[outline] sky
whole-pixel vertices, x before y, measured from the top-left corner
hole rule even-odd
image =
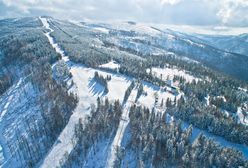
[[[248,0],[0,0],[0,18],[7,18],[31,16],[38,16],[42,15],[51,16],[60,19],[82,20],[83,21],[92,20],[97,21],[130,20],[138,22],[181,25],[210,26],[248,27]]]

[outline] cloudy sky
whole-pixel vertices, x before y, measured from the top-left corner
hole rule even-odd
[[[27,16],[32,16],[47,15],[62,19],[85,20],[107,21],[114,20],[130,20],[142,22],[169,24],[184,25],[193,25],[204,26],[208,25],[221,26],[248,26],[248,0],[0,0],[0,18],[5,18]]]

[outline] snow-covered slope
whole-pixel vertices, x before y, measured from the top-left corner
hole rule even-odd
[[[165,55],[172,54],[179,57],[187,57],[222,72],[232,75],[241,79],[247,80],[247,75],[243,75],[248,72],[247,65],[248,60],[245,47],[247,38],[245,35],[240,35],[240,37],[233,41],[233,36],[231,39],[223,37],[223,39],[214,38],[214,36],[198,36],[194,34],[189,34],[183,33],[169,29],[158,28],[155,26],[151,26],[142,24],[125,22],[123,23],[111,23],[107,24],[95,23],[85,23],[84,25],[90,30],[95,30],[95,28],[99,28],[109,30],[108,36],[103,35],[105,43],[108,43],[121,49],[132,53],[136,52],[142,55]],[[227,47],[231,50],[226,50]]]
[[[72,88],[72,91],[77,93],[79,100],[78,105],[65,128],[62,132],[57,141],[53,146],[48,155],[45,157],[41,167],[55,167],[60,165],[63,159],[65,154],[70,154],[74,147],[72,142],[75,124],[77,124],[79,118],[83,118],[90,113],[91,104],[95,104],[97,97],[107,97],[111,100],[119,99],[122,103],[126,89],[134,79],[130,77],[118,74],[119,73],[113,73],[99,69],[90,68],[79,64],[76,64],[67,59],[70,57],[65,57],[65,52],[60,49],[58,44],[56,44],[48,32],[46,34],[51,44],[62,57],[66,61],[75,82],[76,88]],[[120,123],[114,139],[108,139],[96,145],[99,150],[96,155],[90,152],[86,159],[85,165],[92,166],[94,156],[101,160],[100,166],[112,167],[116,157],[116,146],[120,147],[123,140],[124,133],[129,121],[128,114],[130,105],[134,103],[137,93],[137,87],[132,92],[127,102],[124,106],[124,111],[122,115],[122,119]],[[163,99],[164,101],[168,98],[172,100],[179,98],[183,93],[176,95],[167,92],[159,87],[146,82],[141,82],[144,86],[144,92],[147,94],[142,94],[140,98],[137,100],[137,104],[148,107],[151,109],[155,107],[156,109],[155,94],[158,98],[157,102],[161,103]],[[159,77],[162,73],[164,77],[168,75],[171,79],[175,75],[184,76],[189,83],[194,79],[200,80],[183,71],[175,69],[155,69],[151,70],[156,72]],[[111,75],[111,79],[108,83],[109,92],[105,94],[103,85],[96,82],[93,78],[96,71],[105,77]],[[224,146],[233,147],[240,150],[241,147],[226,141],[209,133],[203,133],[210,137],[213,137],[216,141],[224,144]],[[106,64],[101,65],[100,68],[104,68],[115,69],[120,67],[117,63],[112,61]],[[193,136],[199,135],[200,130],[196,128],[194,128]],[[45,27],[49,23],[46,18],[42,18]],[[176,39],[174,35],[169,37],[172,41]],[[195,44],[191,41],[184,41],[191,45]],[[104,155],[99,153],[103,152],[100,150],[103,149]],[[246,150],[242,150],[243,151],[246,155]],[[106,145],[104,149],[101,146]],[[54,30],[50,29],[50,33]]]
[[[1,135],[0,136],[0,143],[3,148],[4,161],[3,166],[4,167],[20,166],[20,160],[17,160],[18,156],[17,152],[21,152],[21,149],[17,148],[19,142],[15,139],[18,139],[18,136],[25,135],[27,140],[31,140],[27,127],[27,122],[30,122],[33,126],[41,120],[41,107],[37,105],[39,100],[39,92],[30,82],[28,83],[25,82],[25,78],[21,78],[18,82],[13,85],[5,94],[1,96],[0,101],[0,107],[1,111],[0,126]]]
[[[211,45],[221,49],[227,51],[240,54],[247,56],[248,56],[248,34],[240,34],[242,35],[234,36],[230,36],[232,35],[227,36],[221,35],[217,36],[207,35],[196,35],[197,37],[206,43],[210,44]]]
[[[78,121],[79,118],[83,118],[90,113],[91,104],[95,104],[98,96],[107,96],[110,100],[114,100],[119,99],[121,102],[123,98],[125,90],[128,86],[130,79],[104,72],[104,71],[99,73],[104,76],[108,75],[112,75],[112,80],[108,83],[109,87],[109,95],[104,95],[104,91],[102,86],[97,83],[93,80],[94,74],[96,70],[79,65],[73,63],[68,61],[68,57],[65,56],[64,53],[59,47],[57,43],[55,43],[50,34],[53,30],[49,26],[46,18],[39,18],[43,21],[44,26],[51,31],[45,34],[48,38],[51,44],[62,57],[62,59],[66,60],[72,74],[73,80],[75,83],[76,87],[74,91],[78,94],[79,102],[76,108],[67,125],[62,132],[56,142],[53,146],[49,153],[41,164],[41,167],[55,167],[60,165],[60,162],[63,158],[65,153],[70,153],[74,147],[72,142],[75,125]],[[124,88],[117,92],[118,88]]]
[[[95,104],[97,97],[107,97],[111,100],[119,99],[122,103],[124,96],[125,92],[127,88],[130,84],[133,79],[129,77],[122,75],[116,74],[95,69],[76,64],[68,60],[69,57],[64,54],[65,52],[60,49],[58,44],[54,42],[53,38],[49,34],[55,30],[50,28],[47,18],[40,18],[45,27],[50,31],[44,35],[48,36],[49,41],[58,53],[62,55],[62,59],[66,60],[71,73],[72,73],[72,78],[75,83],[76,87],[72,90],[78,94],[79,102],[76,108],[67,125],[62,132],[56,142],[53,146],[49,153],[41,164],[41,167],[54,167],[59,166],[61,161],[66,153],[70,154],[73,149],[73,144],[72,142],[75,124],[77,124],[79,118],[83,118],[90,113],[91,104]],[[111,146],[108,159],[108,164],[110,167],[115,159],[115,147],[120,145],[125,129],[128,124],[128,114],[130,105],[134,102],[137,94],[137,90],[135,88],[130,96],[127,103],[124,108],[124,112],[117,132]],[[154,93],[157,92],[157,88],[150,84],[144,82],[145,88],[144,90],[149,94],[141,97],[145,100],[140,102],[140,105],[144,103],[151,108],[153,107],[154,97]],[[99,83],[95,82],[93,78],[96,71],[101,75],[105,77],[108,75],[111,75],[111,79],[108,83],[109,92],[106,94],[104,93],[104,89]],[[110,68],[119,68],[118,63],[110,62],[99,67]],[[159,95],[160,99],[173,98],[175,97],[171,94],[166,94],[161,92],[161,96]]]
[[[183,70],[180,70],[176,68],[152,68],[151,71],[152,69],[152,74],[165,81],[168,80],[173,80],[174,75],[182,77],[187,81],[185,82],[192,82],[194,79],[197,83],[198,79],[199,81],[200,79],[191,75]],[[148,69],[147,72],[150,73],[150,69]]]
[[[114,162],[116,159],[116,148],[121,146],[122,138],[123,140],[124,133],[129,122],[129,115],[130,107],[134,102],[137,94],[137,90],[132,90],[130,95],[125,105],[124,106],[123,112],[121,117],[121,121],[120,122],[114,139],[111,145],[111,146],[108,158],[107,165],[106,167],[114,167]]]

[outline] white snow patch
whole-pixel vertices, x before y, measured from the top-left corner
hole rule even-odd
[[[131,24],[127,22],[121,22],[115,21],[113,22],[108,22],[110,23],[106,26],[108,26],[113,29],[128,31],[132,31],[143,34],[156,35],[161,33],[161,32],[144,23],[137,23]]]
[[[137,102],[138,105],[141,105],[146,107],[150,109],[150,111],[153,107],[158,106],[160,106],[163,99],[164,105],[165,105],[167,99],[174,100],[176,96],[176,99],[180,97],[181,97],[181,92],[179,95],[175,95],[168,92],[169,91],[164,91],[163,89],[158,87],[158,86],[153,85],[146,82],[143,82],[143,84],[144,94],[141,95]],[[155,103],[155,95],[157,95],[157,103]]]
[[[167,36],[168,40],[174,40],[175,38],[175,36],[168,34]]]
[[[205,96],[206,104],[208,107],[210,104],[210,96],[208,94],[206,98]]]
[[[191,45],[195,45],[199,47],[204,48],[205,46],[201,44],[197,43],[194,42],[188,39],[185,39],[183,40],[187,42]]]
[[[243,115],[241,107],[238,107],[237,113],[238,121],[243,124],[248,126],[248,113],[247,116],[244,116],[244,113]]]
[[[109,30],[105,28],[101,27],[94,27],[93,29],[103,33],[109,34]]]
[[[111,61],[105,64],[100,65],[99,67],[113,69],[115,70],[120,68],[120,66],[117,62],[113,61]]]
[[[163,77],[162,78],[162,80],[167,80],[167,76],[169,79],[170,80],[172,80],[175,75],[184,77],[186,80],[186,82],[192,82],[194,79],[196,82],[200,80],[200,79],[193,76],[187,73],[186,71],[177,69],[175,68],[160,68],[154,67],[156,68],[152,68],[152,74],[158,77],[159,78]],[[151,72],[150,71],[150,69],[147,69],[147,73]]]
[[[248,92],[248,90],[244,88],[239,87],[238,89],[244,92]]]

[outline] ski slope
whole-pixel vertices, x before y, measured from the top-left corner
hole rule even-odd
[[[60,135],[50,151],[41,164],[41,167],[47,168],[48,167],[55,167],[60,166],[60,161],[63,160],[64,154],[66,153],[70,154],[74,147],[72,141],[74,134],[74,130],[75,126],[78,122],[79,118],[83,118],[87,116],[90,112],[91,104],[95,104],[97,97],[102,97],[107,96],[110,100],[114,100],[118,99],[122,101],[126,89],[130,83],[130,78],[126,78],[118,75],[114,75],[103,71],[98,73],[104,76],[108,75],[112,75],[112,80],[108,83],[109,87],[109,93],[106,95],[104,95],[104,90],[102,86],[97,83],[93,81],[94,74],[97,70],[80,65],[75,64],[69,61],[68,56],[65,56],[63,51],[59,48],[58,44],[54,42],[53,38],[49,34],[55,30],[50,28],[49,24],[46,18],[40,18],[42,22],[44,27],[51,31],[45,34],[48,38],[51,45],[55,48],[56,52],[60,54],[70,68],[70,72],[72,73],[72,78],[76,86],[75,91],[79,99],[79,102],[68,123]],[[123,88],[121,90],[118,88]]]
[[[48,37],[49,41],[58,53],[62,55],[62,59],[64,59],[70,67],[70,71],[74,82],[77,87],[76,92],[79,98],[79,102],[67,125],[62,132],[59,137],[57,141],[53,146],[51,150],[42,163],[41,167],[55,167],[60,165],[60,160],[63,160],[64,154],[66,153],[70,154],[74,147],[72,142],[74,131],[75,124],[77,124],[79,118],[83,118],[90,113],[90,106],[96,102],[97,97],[107,97],[111,100],[119,99],[121,103],[124,97],[125,91],[130,84],[132,80],[131,78],[123,75],[115,74],[90,68],[80,65],[75,64],[69,61],[68,57],[65,56],[64,53],[54,41],[50,35],[50,33],[54,31],[49,27],[48,22],[46,18],[41,18],[43,25],[51,31],[45,34]],[[121,121],[116,135],[113,142],[111,146],[111,150],[110,155],[108,161],[108,165],[112,166],[113,162],[115,159],[115,147],[120,145],[125,129],[128,124],[128,116],[129,108],[131,104],[135,99],[137,94],[137,90],[133,90],[127,103],[125,106]],[[94,82],[93,77],[96,70],[99,74],[104,76],[111,75],[112,77],[111,81],[108,82],[109,92],[105,95],[103,87],[99,83]],[[114,68],[119,67],[113,62],[102,66],[107,67],[111,64],[110,68]],[[151,87],[150,88],[150,92],[152,92]]]
[[[60,166],[60,162],[63,158],[65,153],[69,153],[72,151],[73,147],[72,141],[74,132],[75,125],[78,121],[79,118],[83,118],[89,113],[90,109],[90,108],[89,104],[84,105],[83,102],[86,99],[90,100],[84,93],[85,90],[87,90],[87,84],[83,83],[84,82],[76,68],[75,67],[70,71],[73,75],[73,80],[76,84],[77,88],[76,87],[76,92],[79,99],[79,102],[68,123],[60,135],[50,151],[41,164],[41,167],[55,167]],[[44,27],[50,31],[46,33],[45,34],[53,48],[55,48],[56,52],[61,55],[63,60],[64,60],[67,64],[69,60],[67,56],[65,56],[64,52],[54,41],[50,34],[54,31],[50,26],[48,22],[47,18],[42,18],[40,17],[41,22],[42,22]]]
[[[129,110],[131,106],[134,102],[137,94],[137,90],[135,89],[133,89],[125,105],[124,106],[123,111],[119,125],[114,139],[111,145],[109,156],[108,158],[106,167],[114,167],[114,162],[116,159],[116,149],[117,147],[121,147],[121,144],[125,130],[129,122]]]
[[[69,61],[69,60],[68,56],[65,56],[64,51],[59,47],[57,43],[55,43],[53,37],[52,39],[51,33],[55,31],[50,27],[50,26],[48,22],[50,21],[46,18],[39,17],[39,18],[41,21],[43,25],[43,27],[47,29],[48,31],[49,32],[45,33],[45,36],[48,38],[49,42],[55,50],[56,52],[62,56],[62,58],[65,62]]]

